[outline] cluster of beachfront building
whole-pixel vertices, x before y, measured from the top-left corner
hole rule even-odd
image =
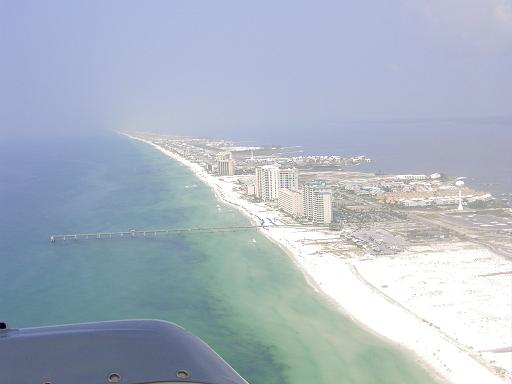
[[[414,174],[377,177],[361,182],[351,182],[347,181],[335,183],[329,188],[324,180],[314,180],[306,182],[299,186],[299,171],[297,167],[276,162],[271,164],[254,164],[249,172],[255,176],[245,180],[244,188],[247,195],[266,203],[277,204],[278,208],[296,219],[305,219],[316,224],[330,224],[333,220],[333,192],[336,197],[340,190],[350,191],[359,195],[367,195],[385,204],[404,207],[421,207],[466,204],[480,201],[484,202],[492,200],[492,195],[485,193],[480,193],[466,187],[462,188],[457,187],[450,182],[444,182],[441,174],[435,173],[430,175]],[[235,163],[231,152],[224,151],[217,154],[216,164],[209,165],[209,171],[216,173],[220,176],[235,176]]]
[[[313,223],[320,224],[330,224],[332,221],[332,194],[325,181],[319,180],[315,180],[307,182],[299,189],[299,172],[297,168],[289,168],[281,167],[278,163],[269,165],[255,166],[255,178],[245,185],[247,195],[252,196],[263,202],[270,203],[275,202],[281,210],[293,217],[297,219],[305,218]],[[234,161],[230,152],[223,152],[218,154],[217,161],[217,174],[220,176],[234,176]]]
[[[438,172],[430,175],[418,174],[387,176],[374,176],[365,180],[331,180],[329,188],[326,181],[314,180],[299,184],[299,168],[305,165],[346,163],[347,159],[338,156],[299,156],[280,161],[280,158],[267,157],[257,159],[252,156],[239,161],[235,170],[235,161],[232,152],[224,148],[214,153],[204,148],[205,142],[198,147],[179,141],[168,147],[180,154],[197,162],[209,172],[222,177],[238,174],[247,176],[243,181],[247,197],[276,206],[293,218],[319,224],[330,224],[333,220],[333,199],[344,191],[367,196],[388,205],[404,207],[420,207],[465,204],[492,200],[492,195],[477,192],[466,187],[462,188],[454,186],[452,181],[446,182]],[[355,163],[371,161],[364,156],[348,159]]]

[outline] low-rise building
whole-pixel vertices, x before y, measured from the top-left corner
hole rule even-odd
[[[447,205],[455,205],[459,204],[459,198],[458,191],[456,188],[449,186],[450,187],[440,188],[436,190],[419,192],[415,191],[385,193],[382,197],[382,202],[389,204],[407,207],[444,206]],[[492,195],[484,193],[480,193],[468,188],[462,188],[461,195],[463,203],[470,203],[480,201],[487,201],[492,200]]]
[[[407,174],[403,175],[396,175],[396,179],[401,180],[425,180],[428,178],[427,175],[423,174]]]
[[[254,196],[256,192],[256,190],[255,183],[249,183],[245,185],[246,193],[249,196]]]

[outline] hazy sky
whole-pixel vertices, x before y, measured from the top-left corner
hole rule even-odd
[[[268,1],[69,1],[0,1],[0,121],[2,136],[18,132],[74,132],[96,129],[166,130],[197,135],[223,135],[242,130],[249,132],[324,126],[358,119],[424,118],[490,116],[510,116],[512,112],[512,0],[490,0]]]

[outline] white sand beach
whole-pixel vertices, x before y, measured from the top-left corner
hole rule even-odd
[[[509,261],[484,248],[468,243],[453,243],[448,247],[412,247],[397,255],[373,257],[355,252],[348,247],[342,256],[329,251],[330,242],[339,240],[339,234],[324,227],[263,227],[261,232],[284,249],[302,271],[308,282],[341,311],[365,327],[414,353],[419,361],[450,382],[458,384],[479,383],[489,384],[510,382],[512,375],[512,352],[495,351],[512,346],[512,275],[503,272],[512,269]],[[202,167],[147,140],[126,134],[133,139],[143,141],[186,166],[201,180],[211,187],[219,200],[237,208],[256,224],[262,219],[269,218],[276,223],[286,223],[288,219],[282,213],[264,204],[247,201],[235,182],[237,176],[220,178],[208,174]]]

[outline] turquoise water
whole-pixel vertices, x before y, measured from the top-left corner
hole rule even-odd
[[[300,272],[282,251],[257,232],[217,233],[161,236],[149,239],[125,239],[72,241],[50,245],[47,240],[48,234],[142,228],[166,228],[190,226],[228,226],[247,223],[247,219],[231,208],[218,203],[209,189],[198,181],[187,169],[144,144],[114,135],[77,141],[0,143],[0,194],[2,213],[0,220],[0,318],[17,327],[128,318],[161,318],[178,323],[204,339],[252,383],[432,383],[437,382],[407,354],[363,330],[333,309],[308,286]]]

